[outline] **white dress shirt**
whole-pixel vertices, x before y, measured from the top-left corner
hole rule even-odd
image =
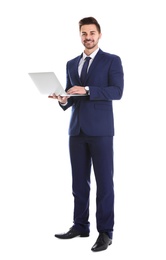
[[[81,74],[81,72],[85,59],[87,56],[84,52],[83,55],[79,63],[78,70],[79,77]],[[91,57],[91,58],[89,62],[88,68],[89,70],[89,68],[92,63],[94,58],[99,50],[99,48],[96,50],[90,55],[87,57]]]

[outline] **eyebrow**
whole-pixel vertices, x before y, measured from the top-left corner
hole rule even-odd
[[[95,31],[90,31],[90,33],[97,32]],[[83,31],[80,33],[88,33],[84,31]]]

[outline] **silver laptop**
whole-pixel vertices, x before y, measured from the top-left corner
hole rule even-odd
[[[58,95],[63,96],[81,96],[83,95],[75,94],[70,95],[66,93],[60,82],[54,72],[34,72],[32,73],[28,73],[34,83],[38,89],[41,94],[43,94],[48,95],[48,96],[53,94],[54,92],[58,97]]]

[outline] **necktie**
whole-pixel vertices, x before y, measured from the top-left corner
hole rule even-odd
[[[80,78],[81,78],[81,81],[83,85],[84,86],[87,74],[87,70],[89,63],[89,62],[91,58],[92,57],[87,57],[86,56],[85,61],[83,65]]]

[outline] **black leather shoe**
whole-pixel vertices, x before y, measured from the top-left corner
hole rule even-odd
[[[96,241],[96,242],[91,249],[93,252],[97,252],[99,251],[106,250],[108,246],[112,244],[112,241],[106,233],[100,233]]]
[[[89,237],[89,233],[83,233],[79,231],[73,227],[71,227],[69,231],[67,233],[59,234],[55,234],[55,237],[62,239],[70,239],[78,236],[81,237]]]

